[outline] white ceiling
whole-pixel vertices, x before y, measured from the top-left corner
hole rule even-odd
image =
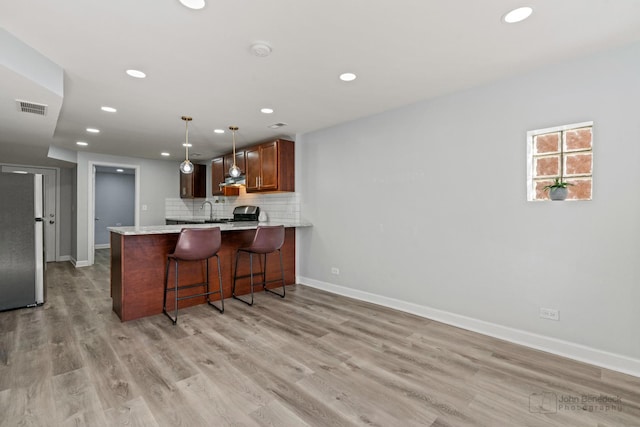
[[[45,118],[16,111],[15,97],[41,103],[50,102],[51,90],[0,64],[0,162],[54,164],[44,159],[49,145],[74,150],[159,159],[161,151],[170,151],[172,160],[179,161],[183,155],[184,125],[179,116],[192,115],[189,134],[197,162],[231,150],[231,134],[215,135],[212,129],[238,125],[239,146],[314,130],[461,90],[571,58],[640,41],[640,0],[495,0],[487,1],[469,0],[207,0],[206,8],[196,11],[185,8],[176,0],[34,0],[0,2],[0,27],[62,68],[64,75],[64,95],[56,125],[37,132]],[[518,24],[505,24],[500,19],[507,11],[524,4],[534,7],[532,18]],[[274,48],[271,56],[262,59],[251,54],[250,45],[256,41],[266,41]],[[124,73],[129,68],[144,70],[148,77],[143,80],[133,79]],[[338,75],[348,70],[359,75],[351,84],[340,81]],[[266,126],[276,122],[286,122],[288,126],[274,131]],[[114,115],[100,111],[102,104],[119,109]],[[102,130],[98,136],[86,133],[87,126]],[[276,110],[270,116],[259,112],[263,106]],[[77,140],[88,141],[89,147],[78,148]]]

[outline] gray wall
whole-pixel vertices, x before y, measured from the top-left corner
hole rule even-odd
[[[121,166],[133,168],[139,165],[140,192],[139,197],[140,225],[164,225],[164,205],[166,197],[179,197],[179,162],[152,160],[108,155],[86,152],[78,152],[76,195],[77,199],[76,230],[76,254],[75,258],[77,265],[85,265],[89,258],[88,251],[88,237],[89,215],[88,187],[90,180],[91,171],[89,167],[90,161],[98,164],[111,165],[116,164]],[[147,205],[147,211],[142,210],[142,205]],[[91,218],[91,225],[93,228],[93,218]]]
[[[110,242],[110,233],[107,227],[116,226],[130,226],[134,225],[135,213],[135,175],[97,172],[95,180],[95,215],[97,219],[95,221],[95,245],[108,245]]]
[[[59,181],[60,189],[60,217],[58,218],[59,224],[59,254],[66,259],[72,255],[72,228],[73,188],[73,176],[75,173],[75,168],[61,168]]]
[[[71,185],[72,192],[71,197],[71,234],[70,232],[71,240],[71,257],[74,261],[78,259],[77,252],[77,225],[78,221],[77,212],[78,201],[77,186],[78,188],[77,179],[77,173],[78,169],[76,165],[72,168]]]
[[[636,364],[640,358],[640,285],[640,154],[638,108],[640,96],[640,44],[538,70],[531,73],[298,137],[298,188],[302,195],[302,216],[313,222],[313,228],[299,233],[299,272],[302,281],[397,300],[537,335],[633,358]],[[526,202],[526,132],[530,130],[594,120],[594,177],[593,200],[580,202]],[[539,319],[539,307],[560,309],[560,322]],[[340,275],[330,274],[333,266],[340,268]]]

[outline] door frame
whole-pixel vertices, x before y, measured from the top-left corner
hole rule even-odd
[[[53,171],[55,176],[55,183],[54,187],[55,193],[54,200],[55,198],[55,224],[54,231],[55,236],[54,255],[53,257],[55,262],[64,261],[68,260],[69,256],[68,254],[63,261],[60,255],[60,167],[48,167],[29,165],[8,164],[2,163],[0,169],[3,172],[13,172],[16,170],[24,170],[30,173],[35,173],[44,174]]]
[[[139,204],[140,198],[140,165],[119,163],[113,163],[98,161],[88,161],[89,176],[88,195],[88,228],[87,232],[88,240],[88,266],[94,265],[95,251],[95,182],[96,166],[104,166],[130,169],[134,169],[135,181],[134,222],[134,226],[138,226],[140,214]]]

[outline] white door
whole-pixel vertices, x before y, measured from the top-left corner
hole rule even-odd
[[[57,257],[57,220],[56,215],[57,209],[56,186],[57,188],[58,170],[53,169],[13,166],[2,166],[2,172],[7,172],[24,171],[28,173],[40,174],[44,175],[45,180],[44,191],[44,219],[46,261],[51,262],[56,261]]]

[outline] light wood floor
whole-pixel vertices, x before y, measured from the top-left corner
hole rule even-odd
[[[99,250],[94,267],[75,269],[68,262],[48,265],[48,302],[42,307],[0,313],[0,426],[222,426],[231,425],[314,426],[335,425],[414,426],[640,426],[640,379],[587,365],[399,312],[300,286],[289,287],[286,299],[259,293],[254,308],[229,299],[223,316],[207,305],[181,310],[177,327],[162,315],[122,324],[110,308],[108,250]],[[599,398],[600,403],[562,403],[562,401]]]

